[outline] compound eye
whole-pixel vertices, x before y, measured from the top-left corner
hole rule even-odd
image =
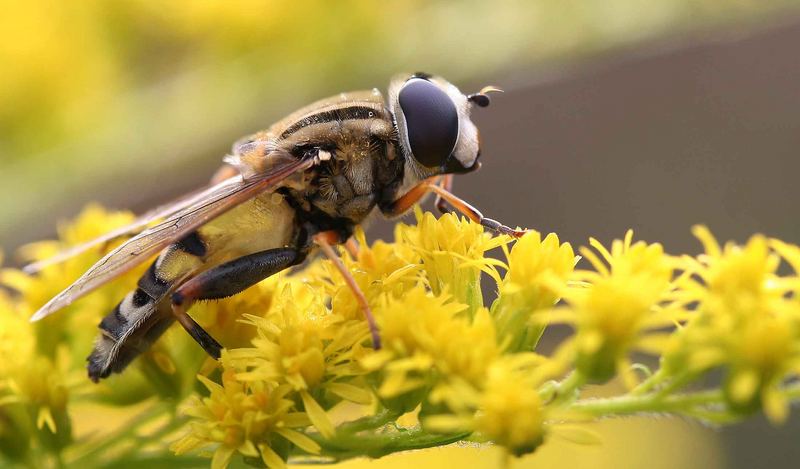
[[[410,148],[414,157],[418,162],[427,167],[439,167],[444,164],[456,145],[459,132],[459,121],[457,109],[451,98],[442,90],[434,84],[424,79],[418,78],[413,78],[406,82],[399,94],[399,104],[404,115]]]

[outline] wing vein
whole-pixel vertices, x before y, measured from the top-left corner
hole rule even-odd
[[[279,160],[270,170],[249,179],[236,176],[223,181],[194,196],[187,197],[187,201],[181,208],[166,216],[166,219],[134,236],[99,260],[76,281],[54,297],[31,317],[31,321],[37,321],[70,304],[79,298],[98,288],[112,279],[134,268],[167,246],[193,230],[246,201],[260,194],[274,189],[289,176],[312,167],[317,161],[311,156],[300,159],[289,158],[285,155],[276,155],[272,158]]]

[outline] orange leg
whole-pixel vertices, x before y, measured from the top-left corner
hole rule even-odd
[[[397,216],[408,210],[426,194],[432,192],[455,208],[456,210],[475,222],[492,231],[518,238],[525,234],[528,230],[520,229],[514,229],[502,224],[495,220],[484,217],[480,211],[444,188],[437,184],[438,177],[423,181],[411,189],[405,194],[398,199],[387,206],[381,207],[381,212],[390,217]]]
[[[429,186],[439,181],[439,176],[437,176],[421,182],[412,188],[398,199],[384,206],[379,207],[382,213],[389,218],[395,217],[401,215],[407,211],[430,191]]]
[[[514,229],[502,224],[495,220],[484,217],[480,211],[463,200],[438,185],[428,184],[428,189],[435,193],[450,204],[458,211],[469,218],[473,221],[482,225],[483,227],[501,234],[505,234],[517,238],[522,236],[528,231],[524,229]]]
[[[364,314],[368,324],[372,338],[374,349],[381,349],[381,343],[377,325],[366,298],[352,275],[347,269],[331,245],[342,243],[338,235],[332,231],[326,231],[314,235],[313,240],[322,250],[325,255],[332,261],[334,265],[344,278],[345,282],[352,291]]]
[[[453,179],[453,174],[446,174],[441,181],[440,186],[442,188],[446,191],[452,193]],[[440,213],[446,213],[448,212],[445,199],[441,195],[437,194],[435,201],[435,207],[438,209]]]
[[[359,246],[357,242],[351,237],[346,241],[344,245],[346,249],[353,259],[358,259],[359,250]]]

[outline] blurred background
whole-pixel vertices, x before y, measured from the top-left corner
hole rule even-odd
[[[422,70],[442,75],[469,92],[491,83],[507,90],[474,117],[483,138],[483,170],[456,181],[456,192],[490,215],[509,224],[556,232],[565,240],[581,245],[592,235],[605,242],[634,227],[638,238],[663,242],[670,253],[699,251],[688,230],[693,223],[707,223],[719,238],[743,241],[754,231],[800,243],[800,223],[796,218],[800,170],[800,0],[580,0],[341,2],[84,0],[80,2],[0,0],[0,245],[13,266],[15,248],[29,241],[53,236],[58,222],[75,215],[89,201],[140,211],[204,183],[237,138],[260,129],[312,100],[350,89],[384,88],[395,72]],[[784,428],[773,428],[759,418],[732,428],[711,429],[680,420],[607,422],[597,427],[607,446],[586,448],[556,443],[512,465],[521,468],[569,463],[575,467],[670,467],[797,467],[800,420],[796,415]],[[501,462],[499,454],[488,449],[452,448],[427,454],[402,455],[362,466],[403,465],[428,458],[494,467]],[[388,234],[389,224],[374,223],[372,238]]]

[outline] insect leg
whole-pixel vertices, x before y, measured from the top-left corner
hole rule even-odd
[[[441,181],[440,186],[441,187],[448,192],[452,192],[453,178],[453,174],[446,174]],[[443,197],[438,193],[435,200],[435,206],[439,211],[441,213],[448,213],[449,211],[447,208],[446,202]]]
[[[450,204],[458,211],[469,218],[476,223],[480,223],[483,227],[501,234],[505,234],[517,238],[523,236],[528,230],[513,229],[495,220],[484,217],[480,211],[471,205],[440,186],[427,183],[428,190],[435,193]]]
[[[353,293],[363,312],[368,323],[373,342],[373,346],[376,350],[381,348],[381,343],[377,325],[370,307],[364,294],[333,248],[331,244],[337,244],[341,241],[336,233],[332,231],[325,231],[314,235],[313,240],[322,250],[325,255],[330,259],[342,275],[346,283]]]
[[[217,360],[220,356],[221,345],[186,313],[195,301],[202,300],[220,299],[234,295],[270,276],[302,261],[305,257],[303,253],[294,248],[279,248],[259,252],[238,258],[222,264],[204,272],[187,281],[172,294],[171,301],[173,314],[178,321],[208,354]]]
[[[359,251],[359,246],[357,242],[351,237],[346,241],[344,245],[346,249],[353,259],[357,259]]]
[[[412,188],[405,194],[396,200],[389,203],[379,206],[382,213],[389,217],[398,216],[406,211],[423,197],[427,192],[432,192],[451,205],[459,212],[488,229],[501,234],[509,235],[518,239],[528,231],[513,229],[495,220],[484,217],[480,211],[444,188],[436,184],[437,179],[428,179],[418,184]]]
[[[379,209],[384,215],[390,218],[398,216],[404,213],[408,210],[430,191],[429,186],[439,178],[437,177],[421,182],[413,187],[402,196],[395,200],[388,203],[379,203]]]

